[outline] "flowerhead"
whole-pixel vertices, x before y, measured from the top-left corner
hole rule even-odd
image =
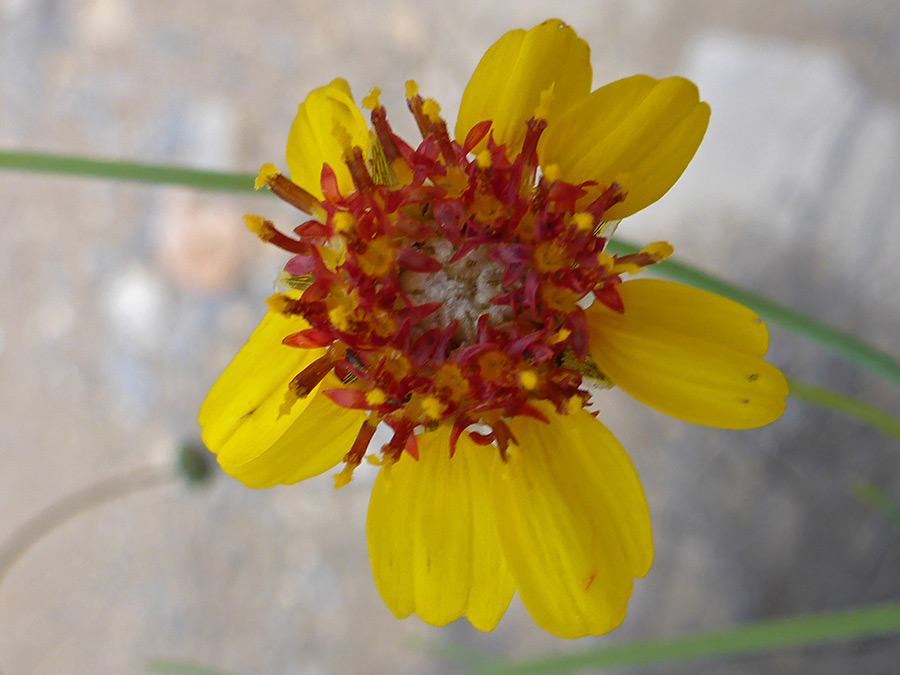
[[[288,236],[259,216],[246,217],[252,231],[292,254],[282,274],[284,289],[269,299],[270,311],[212,389],[199,414],[204,440],[224,470],[253,488],[296,482],[344,464],[335,481],[343,486],[366,455],[380,467],[369,507],[367,534],[375,582],[392,612],[441,625],[463,616],[483,631],[495,627],[516,589],[538,624],[564,638],[608,632],[622,622],[635,578],[647,574],[653,553],[648,509],[640,481],[625,451],[587,406],[602,403],[602,389],[616,385],[653,408],[690,422],[728,428],[758,427],[780,416],[788,389],[780,372],[764,360],[768,331],[754,312],[730,300],[680,284],[631,277],[672,253],[662,241],[619,258],[604,250],[617,222],[661,197],[684,171],[705,133],[709,112],[691,81],[633,76],[592,91],[588,45],[563,23],[552,19],[531,29],[508,32],[484,54],[464,94],[453,136],[436,103],[407,83],[407,102],[424,139],[412,145],[394,134],[376,88],[363,101],[369,123],[342,79],[314,90],[300,106],[287,142],[289,178],[265,164],[257,182],[310,216]],[[388,443],[372,448],[377,427],[388,429]]]

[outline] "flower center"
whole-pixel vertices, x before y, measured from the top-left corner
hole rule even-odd
[[[589,295],[617,311],[623,311],[616,289],[621,273],[666,257],[659,247],[619,259],[605,252],[604,211],[624,197],[617,185],[571,184],[559,179],[555,166],[539,171],[538,142],[547,122],[531,118],[522,148],[516,152],[494,141],[488,120],[475,126],[462,144],[451,140],[434,101],[422,99],[412,86],[407,101],[424,138],[415,150],[393,133],[376,92],[367,97],[374,129],[373,148],[366,159],[359,148],[347,146],[344,157],[354,181],[354,191],[343,195],[328,164],[322,170],[323,199],[318,201],[267,164],[259,179],[281,197],[315,217],[294,229],[300,239],[289,238],[260,217],[248,216],[248,225],[265,239],[295,254],[284,268],[292,291],[269,298],[273,309],[303,317],[310,327],[285,337],[284,344],[324,350],[324,355],[294,378],[286,405],[310,392],[333,370],[344,386],[322,392],[340,406],[368,410],[368,418],[346,460],[345,480],[362,458],[376,425],[383,422],[393,429],[393,438],[383,449],[386,460],[396,460],[404,450],[416,457],[415,430],[443,424],[452,425],[451,444],[475,423],[487,431],[469,433],[477,443],[496,443],[503,454],[512,435],[505,421],[519,414],[546,419],[535,403],[545,400],[561,414],[586,402],[585,376],[598,375],[587,357],[587,323],[580,302]]]
[[[455,324],[458,328],[451,338],[450,348],[476,343],[478,322],[481,316],[486,315],[489,326],[498,326],[511,321],[512,313],[509,305],[493,304],[492,300],[504,292],[502,281],[505,266],[488,258],[488,246],[478,246],[461,259],[451,262],[455,249],[451,242],[442,238],[435,238],[423,244],[421,251],[439,262],[442,268],[434,272],[399,271],[400,290],[416,304],[421,305],[439,304],[438,308],[420,321],[414,332],[421,333]]]

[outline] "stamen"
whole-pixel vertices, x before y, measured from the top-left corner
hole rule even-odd
[[[312,215],[317,218],[324,219],[325,213],[319,205],[316,199],[309,193],[278,172],[275,166],[271,164],[265,164],[261,167],[259,176],[254,183],[257,190],[266,185],[277,196],[283,200],[308,214]]]
[[[364,192],[368,192],[373,190],[375,185],[369,173],[361,150],[357,145],[345,152],[344,160],[350,171],[354,184],[359,191]]]
[[[592,214],[585,212],[580,212],[573,215],[572,220],[578,230],[594,230],[595,226],[595,220]]]
[[[264,242],[273,244],[287,251],[299,254],[308,252],[310,248],[308,244],[290,238],[277,230],[272,222],[259,216],[251,214],[245,214],[245,222],[248,228]]]
[[[380,99],[381,89],[378,87],[374,87],[367,96],[363,98],[362,103],[364,107],[370,110],[381,108]]]
[[[315,388],[334,367],[333,359],[329,354],[318,359],[308,366],[290,381],[289,388],[298,398],[304,398],[310,394]]]
[[[602,220],[603,214],[611,207],[625,198],[625,194],[621,190],[621,186],[615,183],[607,188],[585,209],[594,216],[598,220]]]
[[[379,106],[372,109],[370,118],[383,155],[388,166],[394,174],[395,183],[405,185],[409,183],[412,176],[408,165],[404,159],[398,147],[392,130],[387,119],[386,112],[383,107]]]

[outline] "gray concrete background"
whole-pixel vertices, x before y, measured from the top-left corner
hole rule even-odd
[[[358,96],[379,84],[397,129],[413,133],[401,100],[403,82],[411,76],[452,115],[469,74],[485,48],[505,30],[560,15],[593,45],[594,85],[638,72],[692,76],[714,110],[707,139],[679,185],[661,202],[623,224],[618,232],[634,240],[668,239],[680,258],[806,311],[900,356],[900,5],[895,0],[498,2],[487,9],[480,2],[207,0],[150,3],[136,0],[0,0],[0,145],[249,171],[266,161],[280,163],[295,107],[309,89],[343,74]],[[602,400],[604,420],[627,446],[644,479],[654,518],[657,553],[654,569],[638,586],[626,624],[610,637],[563,642],[537,629],[517,601],[492,634],[479,634],[463,622],[441,629],[392,618],[374,589],[365,552],[364,521],[371,474],[335,493],[329,477],[256,493],[221,475],[205,490],[170,483],[81,514],[37,543],[4,578],[0,591],[0,666],[6,674],[143,673],[149,658],[183,658],[231,673],[447,672],[421,645],[438,641],[481,647],[516,658],[645,636],[670,635],[768,617],[900,599],[900,533],[853,496],[850,487],[861,477],[900,497],[898,443],[842,417],[791,400],[784,418],[759,432],[710,431],[668,419],[613,392]],[[130,468],[167,461],[175,444],[196,435],[195,413],[208,387],[258,319],[282,257],[244,232],[241,215],[255,210],[289,224],[293,215],[270,199],[0,172],[0,540],[60,496]],[[681,673],[890,673],[900,661],[900,639],[887,638],[653,671]],[[900,393],[879,379],[776,329],[770,357],[789,374],[866,398],[900,414]]]

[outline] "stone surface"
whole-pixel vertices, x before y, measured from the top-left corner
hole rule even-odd
[[[564,642],[537,629],[517,600],[494,634],[480,634],[463,621],[442,629],[395,619],[377,597],[366,558],[364,523],[371,471],[336,493],[328,476],[297,486],[254,492],[221,475],[207,489],[169,483],[84,512],[44,537],[11,568],[0,584],[0,669],[9,674],[143,673],[150,658],[179,658],[230,673],[447,672],[423,645],[448,641],[518,658],[635,638],[676,634],[769,617],[896,600],[900,542],[896,528],[853,496],[854,481],[868,479],[896,498],[900,493],[897,442],[855,422],[792,400],[782,420],[758,432],[701,429],[665,418],[611,390],[601,400],[602,416],[632,454],[644,481],[655,522],[656,564],[639,583],[624,627],[608,637]],[[895,176],[900,175],[900,9],[894,1],[591,1],[566,3],[561,13],[592,45],[596,84],[638,72],[692,76],[714,109],[708,137],[682,181],[662,201],[621,225],[619,234],[633,240],[669,239],[679,257],[831,323],[900,357],[900,197]],[[0,542],[55,500],[99,479],[170,458],[179,442],[197,437],[196,412],[207,389],[260,317],[282,257],[243,232],[242,213],[261,212],[286,225],[296,217],[272,199],[0,172],[4,218],[0,244]],[[283,146],[295,107],[309,89],[343,74],[359,96],[379,84],[398,132],[414,134],[401,99],[405,79],[413,78],[451,114],[479,56],[504,30],[537,22],[560,10],[545,2],[457,3],[237,0],[142,3],[135,0],[1,0],[0,7],[0,145],[250,171],[268,160],[283,164]],[[675,673],[885,673],[900,660],[895,637],[666,669]],[[775,328],[770,358],[792,376],[836,388],[900,414],[900,394],[882,380]]]

